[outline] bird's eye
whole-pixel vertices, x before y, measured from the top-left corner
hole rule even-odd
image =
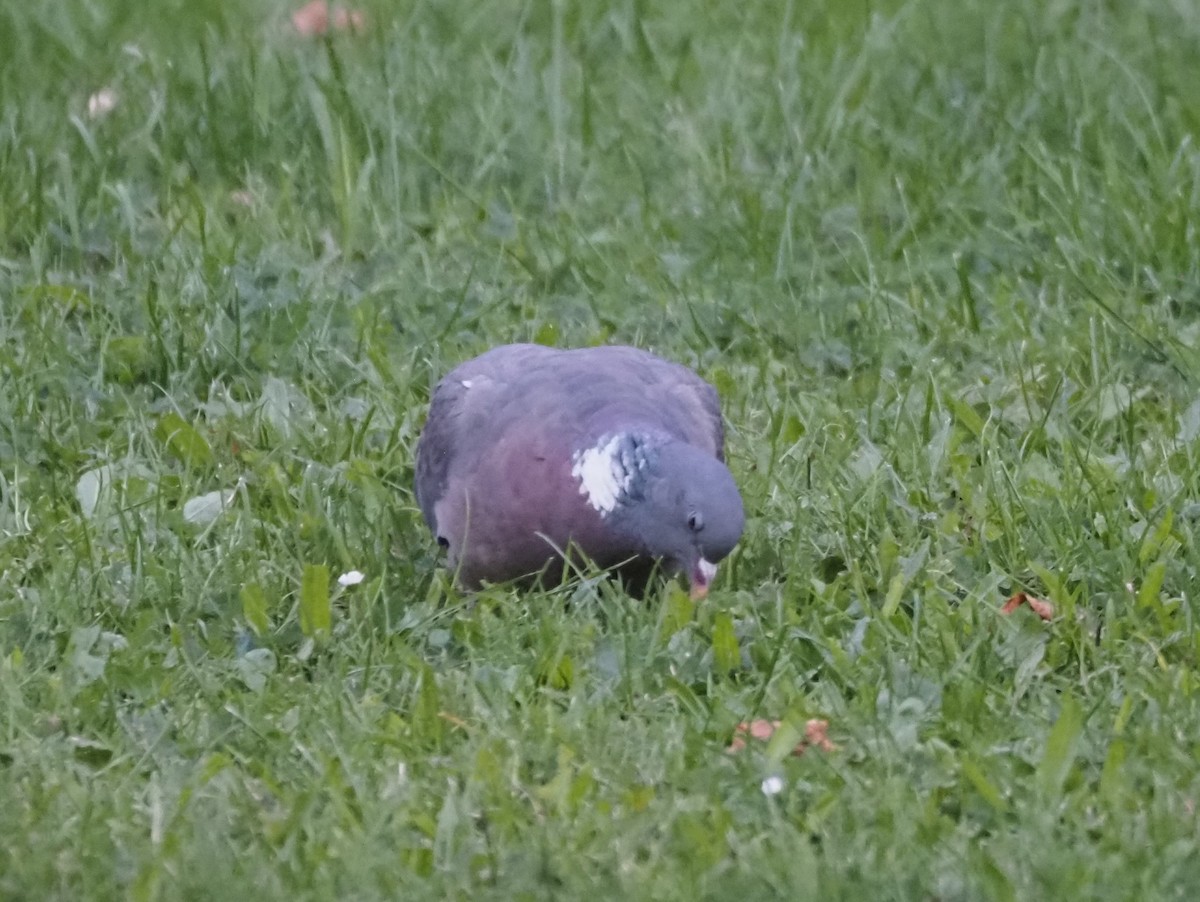
[[[688,529],[694,532],[698,532],[702,530],[704,526],[703,519],[699,512],[692,512],[689,516],[687,521]]]

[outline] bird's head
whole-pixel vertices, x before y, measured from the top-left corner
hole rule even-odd
[[[741,497],[730,471],[722,462],[701,449],[676,440],[626,433],[608,437],[576,459],[575,472],[590,503],[611,525],[634,541],[644,555],[661,561],[666,572],[685,576],[694,599],[703,598],[717,571],[717,564],[731,552],[744,530],[744,512]]]

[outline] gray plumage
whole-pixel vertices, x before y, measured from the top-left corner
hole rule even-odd
[[[564,350],[521,344],[498,347],[455,368],[436,387],[417,451],[416,495],[426,523],[448,553],[449,563],[464,587],[560,572],[563,552],[578,551],[602,567],[619,566],[635,587],[657,563],[670,573],[683,573],[698,597],[706,592],[717,562],[727,555],[741,536],[744,520],[741,498],[723,459],[723,424],[716,389],[688,369],[636,348],[614,346]]]

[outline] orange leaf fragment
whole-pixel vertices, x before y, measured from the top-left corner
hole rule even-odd
[[[365,17],[362,11],[338,6],[331,9],[327,0],[313,0],[291,14],[292,27],[302,36],[317,37],[324,35],[330,31],[351,31],[359,33],[365,29]]]
[[[1048,621],[1053,619],[1054,613],[1053,605],[1047,601],[1039,599],[1024,592],[1018,592],[1010,597],[1000,609],[1000,613],[1006,615],[1010,614],[1023,604],[1027,606],[1042,619]]]
[[[752,721],[739,723],[735,729],[735,734],[726,750],[730,755],[741,751],[747,746],[746,737],[761,741],[769,740],[781,724],[780,720],[757,719]],[[828,737],[828,721],[821,719],[809,719],[805,725],[805,739],[799,742],[791,753],[795,756],[802,755],[811,746],[825,752],[835,751],[837,747]]]
[[[806,742],[808,746],[817,748],[823,752],[831,752],[836,750],[837,746],[828,738],[828,721],[821,719],[811,719],[806,722],[805,729]],[[798,748],[793,754],[800,754],[802,750]]]
[[[748,725],[740,723],[739,728],[743,730],[754,739],[765,740],[769,739],[780,725],[781,721],[775,720],[769,721],[760,719],[752,721]]]

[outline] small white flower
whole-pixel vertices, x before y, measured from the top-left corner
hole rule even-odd
[[[762,781],[761,788],[762,792],[768,796],[778,795],[784,788],[785,784],[783,778],[777,775],[773,775],[766,778]]]
[[[106,87],[91,95],[87,102],[87,111],[90,118],[96,119],[104,116],[111,112],[118,104],[118,94],[111,88]]]
[[[361,572],[356,570],[352,570],[340,575],[337,580],[340,586],[347,587],[359,584],[365,579],[365,575]]]

